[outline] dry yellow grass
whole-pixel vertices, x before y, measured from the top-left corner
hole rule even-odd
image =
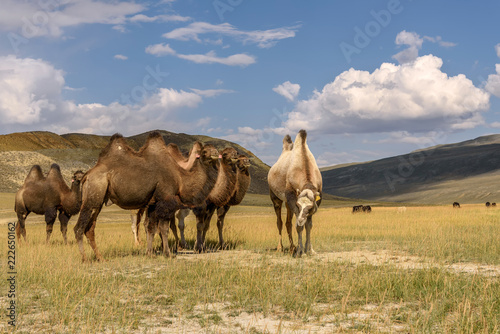
[[[406,213],[398,213],[395,207],[374,207],[372,214],[352,214],[350,208],[320,208],[313,220],[313,246],[318,254],[297,259],[275,251],[278,237],[274,214],[271,207],[244,206],[230,209],[226,221],[225,238],[231,247],[226,251],[197,254],[182,252],[174,259],[145,255],[145,247],[134,248],[128,213],[116,207],[105,208],[98,221],[96,232],[98,246],[107,262],[83,264],[75,243],[64,246],[60,232],[55,228],[50,246],[44,244],[45,225],[41,216],[29,217],[27,223],[28,244],[17,245],[17,332],[84,333],[280,333],[393,332],[494,333],[500,331],[500,241],[498,237],[500,226],[500,209],[488,209],[478,205],[466,205],[459,209],[448,207],[407,207]],[[1,194],[0,201],[2,255],[6,254],[7,236],[6,221],[15,219],[10,195]],[[196,238],[193,215],[187,218],[186,236],[192,244]],[[217,243],[216,225],[213,221],[208,236],[209,246]],[[2,279],[0,294],[3,306],[8,301],[6,284]],[[10,330],[3,313],[1,331]],[[92,250],[86,245],[87,255]],[[74,217],[69,224],[74,227]]]

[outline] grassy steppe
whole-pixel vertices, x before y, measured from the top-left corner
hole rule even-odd
[[[275,252],[278,236],[274,214],[270,206],[246,206],[231,208],[226,219],[225,238],[230,246],[229,250],[196,254],[188,251],[182,252],[174,259],[145,255],[145,246],[134,248],[128,213],[113,206],[103,209],[96,230],[97,243],[106,261],[83,264],[75,243],[65,246],[56,224],[50,245],[45,245],[45,225],[41,216],[29,216],[27,223],[28,244],[17,244],[17,332],[78,333],[332,333],[340,332],[469,333],[500,333],[500,210],[471,205],[456,209],[449,207],[408,207],[405,213],[398,213],[395,207],[374,207],[371,214],[351,214],[350,208],[321,208],[315,216],[312,239],[317,254],[296,259],[287,254]],[[12,194],[1,194],[0,219],[13,221]],[[187,217],[186,235],[192,246],[195,236],[194,217]],[[7,225],[1,224],[0,240],[3,255],[6,260]],[[0,289],[2,310],[8,301],[6,280],[2,279]],[[208,236],[209,245],[217,243],[216,225],[213,221]],[[0,331],[10,331],[4,311]],[[262,198],[250,198],[248,203],[264,203]],[[75,240],[71,228],[68,240]],[[92,251],[86,244],[87,255]],[[69,224],[74,227],[75,217]]]

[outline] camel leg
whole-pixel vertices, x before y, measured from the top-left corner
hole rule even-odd
[[[286,205],[287,210],[286,221],[286,225],[287,233],[289,237],[290,247],[290,253],[293,254],[296,250],[296,248],[293,241],[292,219],[294,214],[287,203],[285,203]]]
[[[170,228],[174,234],[175,242],[173,249],[173,253],[177,253],[179,244],[179,236],[178,236],[176,224],[175,220],[175,216],[169,220],[169,224]]]
[[[99,215],[101,208],[93,210],[92,211],[92,215],[90,228],[85,232],[85,234],[88,240],[90,245],[93,250],[96,257],[98,261],[102,261],[104,260],[97,247],[95,240],[95,234],[94,232],[96,224],[97,216]]]
[[[139,227],[142,216],[145,211],[146,208],[142,208],[135,212],[132,211],[131,216],[131,227],[134,237],[134,241],[136,246],[140,245]]]
[[[180,233],[180,248],[185,249],[187,249],[187,244],[185,240],[184,230],[185,228],[185,224],[184,220],[187,215],[189,215],[190,210],[188,209],[181,209],[177,211],[176,216],[178,220],[178,226]]]
[[[144,225],[146,231],[147,239],[147,255],[153,255],[153,244],[154,238],[156,231],[158,228],[156,217],[154,213],[154,207],[150,206],[149,206],[147,210],[147,213],[145,218]]]
[[[27,242],[26,237],[25,221],[27,217],[29,214],[29,212],[24,212],[22,213],[18,213],[18,221],[16,225],[16,232],[17,240],[21,241],[20,237],[23,236],[25,244]]]
[[[281,215],[282,205],[283,201],[278,198],[271,190],[270,192],[270,196],[273,203],[273,205],[277,219],[277,226],[279,234],[278,241],[277,251],[280,252],[283,250],[282,237],[282,233],[283,223]]]
[[[302,240],[302,232],[304,228],[304,226],[301,226],[297,225],[296,228],[298,235],[298,246],[295,253],[294,252],[294,257],[301,257],[304,252],[304,250]]]
[[[48,244],[50,239],[51,234],[53,230],[53,226],[55,221],[57,217],[57,211],[55,208],[51,208],[46,210],[45,214],[46,228],[46,244]]]
[[[64,241],[64,242],[67,246],[67,229],[69,220],[71,216],[62,211],[60,211],[58,217],[58,218],[60,222],[60,227],[61,231]]]
[[[312,217],[308,217],[308,218],[305,225],[306,232],[306,236],[305,251],[308,255],[313,255],[317,253],[312,249],[311,239],[312,221]]]
[[[224,224],[225,216],[230,208],[229,204],[224,206],[225,207],[219,207],[217,210],[217,223],[219,238],[219,249],[223,250],[225,246],[223,236],[223,228]]]
[[[208,232],[210,225],[211,219],[215,211],[216,207],[214,204],[210,203],[207,207],[205,211],[205,213],[203,217],[203,222],[204,226],[203,227],[202,240],[202,244],[205,249],[205,245],[206,233]]]
[[[164,256],[168,258],[171,257],[168,241],[169,223],[166,223],[170,221],[171,220],[166,220],[160,219],[158,223],[159,223],[158,226],[160,234],[162,238],[163,248],[163,252]]]

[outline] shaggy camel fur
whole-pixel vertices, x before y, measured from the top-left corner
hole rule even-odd
[[[240,204],[244,197],[249,187],[251,181],[251,177],[249,172],[250,162],[248,158],[244,155],[240,155],[236,164],[237,171],[236,172],[236,178],[237,180],[233,194],[228,202],[223,206],[219,206],[217,209],[217,223],[219,238],[219,248],[224,249],[225,245],[223,237],[223,229],[225,217],[231,206],[235,206]]]
[[[203,148],[203,146],[200,142],[196,141],[190,151],[187,158],[184,156],[177,145],[171,143],[167,145],[167,151],[178,164],[181,167],[186,170],[191,169],[199,156]],[[145,207],[138,210],[133,210],[131,213],[131,227],[134,237],[135,244],[137,247],[140,243],[139,225],[142,217],[146,211],[147,207]],[[177,243],[179,239],[176,232],[175,223],[175,219],[173,223],[173,228],[174,236],[176,237]],[[144,226],[146,230],[148,222],[147,214],[144,219]],[[181,227],[179,224],[179,230]],[[183,234],[183,228],[181,231]],[[184,220],[182,218],[182,223]],[[152,205],[153,203],[149,203]]]
[[[48,243],[53,230],[53,226],[57,216],[61,225],[61,230],[65,244],[67,244],[67,226],[70,218],[79,212],[81,203],[81,198],[80,183],[84,175],[83,171],[78,171],[74,173],[72,181],[71,188],[66,185],[61,174],[60,168],[57,164],[53,164],[48,173],[47,177],[44,176],[39,165],[34,165],[31,169],[26,178],[23,185],[16,194],[15,201],[15,211],[19,220],[16,226],[17,239],[21,234],[26,242],[26,236],[25,221],[30,212],[41,215],[45,215],[46,227],[46,243]]]
[[[159,222],[158,227],[163,240],[163,252],[165,256],[170,257],[167,237],[169,228],[168,222],[174,217],[176,208],[183,206],[192,207],[202,204],[214,186],[217,176],[216,161],[205,148],[190,170],[186,170],[180,167],[168,153],[167,146],[159,132],[154,132],[149,135],[144,146],[137,152],[128,146],[123,137],[118,134],[112,136],[108,145],[100,154],[97,164],[85,175],[82,185],[82,206],[79,219],[74,229],[76,238],[83,261],[87,261],[83,245],[83,235],[85,234],[98,260],[103,259],[96,246],[94,233],[96,221],[103,204],[109,200],[124,209],[139,209],[148,207],[148,215]],[[148,224],[147,253],[152,254],[152,238],[156,229]],[[153,201],[155,206],[148,206]]]
[[[304,252],[302,241],[302,232],[305,225],[306,237],[305,251],[309,254],[314,253],[311,243],[310,236],[312,225],[312,216],[317,210],[321,202],[322,190],[322,178],[314,157],[310,151],[306,142],[307,134],[305,130],[300,130],[293,144],[289,135],[285,135],[283,142],[283,150],[278,160],[270,170],[268,176],[268,181],[270,189],[270,196],[273,203],[277,219],[277,225],[279,233],[279,238],[278,251],[283,249],[281,233],[283,224],[281,217],[281,210],[282,204],[284,201],[287,209],[286,226],[290,242],[290,250],[295,255],[300,257]],[[293,242],[291,221],[294,213],[296,217],[296,228],[298,235],[298,246],[296,250]]]
[[[234,148],[228,147],[223,150],[219,157],[219,171],[216,183],[212,191],[203,205],[193,208],[193,212],[196,217],[197,225],[197,236],[195,246],[196,251],[201,252],[205,250],[205,235],[208,230],[211,218],[216,208],[227,204],[234,193],[237,181],[236,174],[236,165],[238,154]],[[184,246],[186,241],[182,238],[181,242]]]

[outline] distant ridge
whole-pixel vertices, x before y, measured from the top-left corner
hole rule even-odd
[[[0,192],[14,192],[21,186],[28,171],[35,164],[40,164],[45,173],[52,163],[58,163],[61,168],[68,183],[73,172],[78,169],[87,170],[94,166],[100,151],[108,144],[110,136],[105,136],[74,133],[60,135],[50,132],[38,131],[0,135],[0,168],[4,176],[0,179]],[[159,132],[167,143],[175,143],[183,151],[189,151],[195,141],[199,140],[206,144],[211,144],[220,149],[228,146],[233,147],[239,152],[251,158],[251,165],[250,170],[252,178],[249,193],[268,194],[267,175],[269,167],[250,151],[235,143],[207,136],[195,135],[190,135],[182,133],[175,133],[162,130],[155,130]],[[145,141],[149,132],[124,138],[134,150],[140,148]]]
[[[452,144],[440,145],[419,150],[406,154],[363,163],[354,163],[346,165],[323,168],[322,172],[325,192],[338,196],[380,201],[403,202],[409,202],[427,204],[444,204],[456,201],[465,203],[500,202],[500,139],[500,135],[494,134]]]

